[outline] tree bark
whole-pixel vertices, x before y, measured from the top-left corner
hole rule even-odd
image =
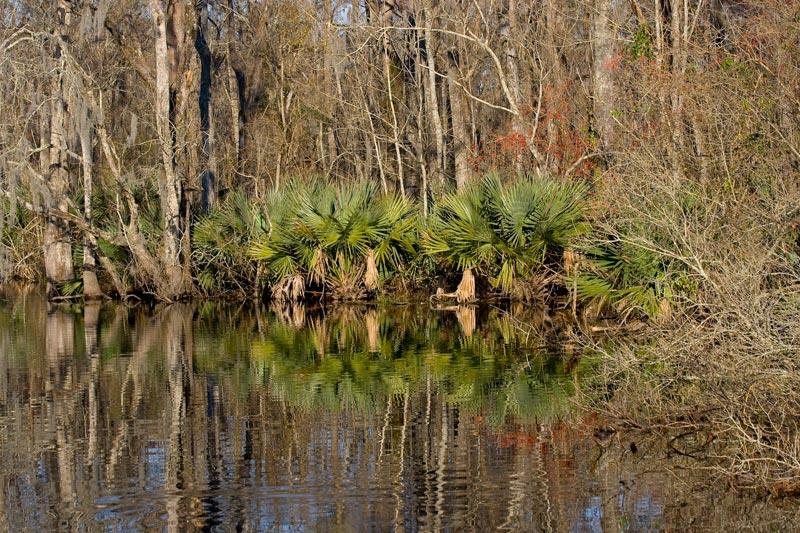
[[[547,109],[552,111],[558,104],[555,100],[559,95],[563,95],[570,85],[570,81],[562,57],[562,42],[564,31],[564,18],[562,13],[563,5],[557,0],[547,0],[545,8],[545,21],[546,25],[545,38],[544,62],[551,74],[547,75],[549,90],[544,91],[545,68],[540,65],[539,80],[539,95],[537,99],[537,115],[534,119],[534,130],[537,130],[542,108],[545,104]],[[560,159],[553,156],[553,148],[559,146],[560,129],[559,122],[552,112],[550,117],[546,121],[546,129],[547,147],[545,151],[545,165],[548,171],[556,173],[560,171]],[[542,98],[546,98],[546,102],[541,102]],[[531,139],[532,143],[536,143],[536,139]]]
[[[226,60],[227,92],[229,107],[234,173],[238,174],[242,171],[241,166],[243,142],[243,119],[241,107],[241,90],[239,78],[233,64],[233,58],[230,43],[226,43]]]
[[[593,55],[593,103],[594,125],[599,135],[601,148],[606,152],[613,145],[614,121],[612,114],[614,110],[615,100],[614,67],[616,30],[613,15],[613,0],[595,0],[594,9],[592,13]]]
[[[683,164],[681,158],[682,150],[685,145],[683,102],[683,83],[686,70],[686,44],[685,39],[689,36],[683,33],[689,29],[685,25],[685,19],[689,16],[685,11],[688,7],[677,0],[663,0],[669,2],[671,10],[670,24],[672,81],[670,98],[671,108],[672,142],[675,152],[673,156],[673,172],[676,178],[683,176]]]
[[[432,18],[431,9],[424,9],[424,29],[427,73],[423,80],[429,119],[431,126],[436,148],[436,164],[432,167],[440,180],[444,180],[445,151],[444,130],[441,116],[439,112],[439,105],[437,92],[435,50],[434,35],[432,29]]]
[[[518,55],[515,40],[518,33],[517,22],[517,6],[515,0],[507,0],[501,24],[500,31],[503,40],[505,65],[509,92],[517,108],[519,108],[521,93]],[[523,133],[525,126],[521,112],[511,116],[512,120],[511,128],[514,133]]]
[[[400,144],[400,135],[398,119],[394,101],[394,96],[390,57],[389,56],[388,36],[384,33],[383,39],[382,60],[383,72],[390,112],[392,132],[392,142],[394,147],[397,173],[397,177],[400,187],[401,193],[405,196],[404,170]]]
[[[452,150],[454,158],[454,173],[457,189],[462,190],[471,179],[471,173],[468,148],[469,144],[469,134],[466,123],[466,107],[461,88],[458,83],[459,72],[458,67],[458,51],[451,50],[448,55],[448,89],[450,104],[450,115],[452,130]]]
[[[201,210],[206,213],[215,206],[217,200],[215,139],[213,137],[212,89],[213,85],[213,59],[207,36],[208,16],[206,2],[202,2],[198,11],[197,30],[195,40],[195,48],[198,55],[200,66],[200,82],[198,102],[199,106],[200,132],[200,168]]]
[[[155,280],[158,285],[159,296],[170,300],[182,297],[190,292],[190,281],[181,259],[183,231],[181,213],[182,185],[176,173],[175,164],[176,158],[171,118],[171,85],[170,81],[174,74],[169,67],[176,64],[177,51],[167,47],[167,21],[161,0],[150,0],[156,31],[155,47],[156,59],[156,126],[159,139],[163,170],[158,179],[163,237],[161,245],[160,260],[164,276],[160,279]]]
[[[42,174],[49,176],[48,189],[45,200],[47,209],[54,207],[67,212],[68,205],[66,196],[69,184],[69,177],[67,165],[66,111],[65,76],[66,62],[60,43],[64,41],[72,17],[71,4],[64,0],[59,0],[58,7],[59,26],[56,33],[56,45],[54,53],[55,65],[52,78],[49,135],[49,166]],[[43,238],[44,249],[45,271],[48,284],[48,293],[53,296],[57,290],[57,285],[75,279],[72,258],[72,246],[66,225],[60,220],[48,216]]]
[[[78,126],[81,149],[81,159],[83,175],[84,201],[84,217],[88,225],[92,226],[93,165],[94,167],[92,132],[87,107],[81,103],[75,102],[80,106],[79,113],[80,113]],[[82,269],[83,291],[84,299],[97,299],[103,295],[98,280],[96,272],[95,250],[89,234],[85,234],[83,246],[83,265]]]

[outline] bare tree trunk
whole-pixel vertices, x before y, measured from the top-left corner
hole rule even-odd
[[[66,66],[66,59],[59,44],[64,41],[66,32],[71,22],[71,4],[63,0],[59,0],[58,13],[60,17],[56,48],[54,54],[56,63],[51,86],[51,96],[49,138],[49,172],[44,172],[49,178],[46,207],[56,207],[60,210],[67,211],[68,207],[66,195],[69,184],[67,164],[66,111],[64,78]],[[53,294],[56,289],[55,285],[74,279],[74,270],[72,260],[72,245],[63,222],[48,216],[43,240],[44,248],[45,270],[48,283],[48,293]]]
[[[430,123],[432,128],[436,147],[436,163],[434,167],[439,179],[444,180],[445,160],[444,150],[445,152],[444,130],[441,116],[439,112],[439,106],[437,90],[434,34],[432,30],[432,18],[431,9],[424,9],[424,28],[427,74],[423,80]]]
[[[601,146],[607,151],[612,144],[614,129],[613,113],[615,100],[614,68],[615,42],[616,31],[613,16],[613,0],[596,0],[592,14],[593,72],[593,108],[595,127],[599,133]]]
[[[213,208],[217,201],[217,195],[216,178],[217,174],[215,148],[213,134],[212,90],[213,82],[213,60],[207,37],[208,15],[207,2],[202,2],[198,11],[197,29],[195,43],[200,65],[199,111],[200,125],[200,168],[201,210],[206,212]]]
[[[81,102],[78,128],[81,148],[81,159],[83,175],[84,201],[84,214],[87,224],[92,225],[93,168],[94,164],[91,126],[87,107]],[[84,237],[83,250],[83,263],[82,274],[84,299],[97,299],[103,295],[98,281],[96,272],[95,251],[90,237],[87,233]]]
[[[161,0],[150,0],[156,31],[155,49],[156,55],[156,125],[160,143],[163,171],[158,180],[163,234],[160,260],[164,275],[162,279],[155,280],[159,285],[160,296],[170,300],[188,294],[190,287],[190,282],[181,261],[181,243],[183,236],[181,213],[182,187],[175,170],[175,149],[171,124],[170,71],[170,58],[175,58],[176,51],[167,49],[167,22]]]
[[[504,20],[501,24],[500,31],[503,41],[505,56],[505,64],[508,87],[513,100],[518,105],[521,99],[519,64],[517,49],[515,41],[518,35],[517,20],[517,8],[516,0],[506,0]],[[524,129],[523,119],[521,113],[512,115],[512,130],[516,133],[522,133]]]
[[[677,67],[675,54],[677,46],[674,41],[680,38],[679,21],[673,12],[674,4],[677,0],[654,0],[655,37],[656,63],[660,70],[668,72],[672,78],[671,84],[660,84],[658,90],[659,103],[661,111],[661,119],[665,129],[670,132],[670,138],[665,142],[669,165],[673,179],[679,179],[682,174],[679,146],[680,137],[676,122],[677,101],[677,78],[675,72]]]
[[[375,152],[379,172],[379,176],[384,193],[388,193],[388,186],[378,137],[375,128],[369,102],[364,93],[364,104],[366,113],[370,128],[370,135]],[[363,93],[363,87],[362,89],[362,95]]]
[[[500,31],[503,41],[505,56],[505,64],[508,87],[513,100],[518,108],[521,98],[521,93],[518,55],[515,40],[518,34],[517,23],[517,6],[515,0],[508,0],[505,6],[504,20],[501,24]],[[511,134],[522,135],[527,139],[526,128],[522,113],[512,114],[511,123]],[[514,168],[517,173],[522,172],[522,152],[518,150],[514,155]]]
[[[414,147],[420,172],[421,181],[419,195],[422,201],[422,206],[423,216],[427,218],[428,212],[428,167],[425,155],[425,146],[423,130],[425,107],[425,90],[416,92],[417,100],[417,115],[416,120],[417,128]],[[416,83],[418,87],[424,87],[424,75],[421,70],[420,46],[416,46],[416,58],[415,65]]]
[[[462,190],[471,179],[468,148],[469,144],[469,134],[466,124],[466,106],[464,102],[464,97],[458,83],[459,72],[458,67],[458,52],[451,50],[448,55],[448,88],[450,104],[450,116],[452,128],[452,151],[454,155],[455,173],[454,173],[457,189]]]
[[[242,132],[242,118],[240,104],[240,87],[236,72],[233,63],[233,58],[230,43],[226,43],[225,47],[226,51],[227,94],[228,98],[230,116],[231,138],[233,150],[233,154],[234,172],[238,174],[241,170]]]
[[[334,54],[335,40],[332,36],[332,9],[331,2],[322,2],[322,8],[320,14],[322,20],[320,26],[321,31],[320,42],[322,49],[322,56],[321,61],[323,69],[323,77],[324,91],[328,99],[333,93],[338,95],[336,69]],[[338,110],[338,105],[335,101],[331,106],[326,105],[330,118],[326,127],[325,137],[327,146],[327,174],[332,174],[337,164],[338,158],[338,151],[336,129]]]
[[[547,0],[545,16],[546,31],[544,60],[550,72],[548,77],[550,89],[548,93],[548,100],[552,100],[569,86],[569,81],[562,57],[562,41],[564,30],[564,18],[562,14],[563,5],[557,0]],[[549,171],[556,172],[560,171],[560,162],[557,157],[550,156],[559,142],[559,127],[557,122],[552,116],[546,123],[547,148],[545,149],[546,165]],[[544,102],[541,101],[545,94],[544,86],[545,68],[540,64],[539,91],[534,129],[537,128]],[[555,101],[548,101],[547,106],[555,106]],[[530,141],[535,143],[535,138]]]
[[[688,7],[677,0],[662,0],[669,2],[671,9],[670,28],[672,64],[672,79],[670,99],[671,107],[672,139],[672,144],[675,150],[673,165],[673,171],[676,177],[683,176],[683,168],[680,154],[685,143],[682,88],[686,67],[686,57],[685,38],[689,37],[683,33],[682,29],[688,31],[688,26],[681,26],[687,14]]]
[[[391,71],[391,65],[389,55],[388,35],[384,31],[383,38],[382,60],[384,79],[386,85],[387,97],[390,109],[392,132],[392,141],[394,146],[397,169],[397,175],[402,195],[405,195],[404,171],[400,145],[400,141],[399,124],[395,107],[393,85]]]

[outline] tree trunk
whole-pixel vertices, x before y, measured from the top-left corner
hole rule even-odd
[[[49,171],[43,173],[49,175],[48,190],[45,201],[47,208],[55,207],[63,211],[68,211],[67,192],[69,181],[67,162],[66,113],[64,76],[65,76],[66,61],[59,44],[65,40],[66,31],[71,22],[71,7],[69,3],[61,0],[58,7],[60,21],[54,54],[56,65],[52,75],[49,138]],[[64,222],[48,216],[43,238],[44,249],[45,271],[48,283],[48,293],[52,295],[57,289],[56,285],[75,279],[72,258],[72,245]]]
[[[427,73],[423,80],[429,117],[436,148],[436,165],[430,168],[436,171],[439,180],[444,180],[445,159],[444,152],[444,132],[442,120],[439,110],[436,76],[435,48],[434,37],[432,29],[432,15],[430,9],[425,9],[424,14],[425,31],[424,29]]]
[[[84,199],[84,217],[88,225],[92,226],[93,165],[94,167],[92,135],[90,120],[86,106],[81,103],[75,102],[80,106],[79,113],[80,113],[78,126],[81,149],[81,159],[83,175]],[[85,299],[97,299],[103,295],[97,278],[94,246],[92,246],[91,238],[88,234],[84,236],[82,277],[83,281],[83,293]]]
[[[206,213],[215,206],[217,199],[216,176],[217,174],[212,122],[213,118],[212,107],[213,63],[212,55],[207,38],[208,12],[205,3],[202,3],[198,13],[197,30],[195,40],[195,48],[198,55],[200,66],[199,110],[200,128],[200,168],[201,210]]]
[[[518,55],[515,41],[518,33],[517,22],[517,6],[515,0],[507,0],[505,7],[504,20],[501,22],[500,31],[503,42],[505,57],[505,65],[509,91],[517,107],[519,107],[521,93]],[[525,130],[522,114],[512,115],[511,128],[514,133],[521,133]]]
[[[322,92],[326,95],[324,108],[328,118],[325,128],[325,138],[327,154],[327,160],[325,164],[327,176],[333,174],[338,162],[337,128],[340,118],[338,101],[334,98],[332,103],[330,95],[340,95],[336,70],[336,40],[331,2],[321,2],[321,7],[318,12],[320,33],[318,38],[319,56],[318,61],[322,64],[323,86]]]
[[[593,110],[595,127],[600,137],[600,145],[604,151],[608,151],[613,142],[614,120],[612,114],[614,110],[615,96],[614,76],[615,36],[616,32],[614,24],[612,0],[595,0],[595,7],[592,13],[593,55]]]
[[[469,134],[466,124],[466,107],[462,90],[458,83],[459,72],[458,67],[458,52],[450,50],[449,55],[447,82],[450,104],[450,115],[452,130],[452,150],[454,157],[455,172],[454,173],[457,189],[462,190],[470,180],[471,176],[468,147],[469,143]]]
[[[682,93],[684,76],[686,71],[686,45],[685,38],[689,38],[682,30],[689,31],[682,23],[688,15],[684,10],[689,9],[677,0],[663,0],[669,1],[671,9],[670,23],[672,79],[670,99],[671,109],[672,137],[672,145],[675,151],[673,158],[673,172],[676,179],[683,175],[683,165],[681,156],[685,141],[683,106],[683,97]]]
[[[428,185],[428,167],[425,155],[425,146],[423,129],[425,110],[425,98],[424,83],[425,75],[422,71],[422,67],[421,48],[418,43],[416,47],[415,68],[415,81],[417,86],[424,89],[415,91],[416,99],[416,123],[417,129],[413,144],[418,166],[421,183],[419,183],[418,195],[422,202],[422,208],[423,216],[427,218],[428,212],[428,199],[427,195]]]
[[[170,300],[181,297],[190,292],[190,281],[181,260],[181,244],[183,233],[181,214],[182,186],[175,170],[175,162],[176,158],[171,120],[170,58],[175,65],[176,51],[167,49],[167,23],[165,13],[160,0],[150,0],[156,31],[155,49],[156,55],[156,126],[159,138],[163,169],[158,181],[163,232],[160,260],[163,273],[162,279],[155,280],[158,286],[159,296]]]
[[[545,102],[537,101],[537,116],[534,120],[539,121],[543,105],[549,110],[553,110],[560,104],[556,100],[559,96],[564,97],[564,92],[569,88],[569,77],[562,58],[562,42],[564,31],[563,5],[557,0],[547,0],[545,13],[546,30],[544,60],[546,68],[550,73],[547,77],[549,90],[545,91],[543,87],[545,68],[540,68],[539,91],[538,101],[546,98]],[[559,121],[555,119],[554,112],[546,121],[546,135],[547,143],[545,151],[545,165],[548,171],[555,173],[560,171],[560,158],[554,156],[555,152],[560,152],[560,134]],[[534,121],[534,131],[539,124]],[[534,144],[537,140],[533,138],[529,141]]]
[[[225,44],[226,58],[227,94],[229,107],[232,149],[233,149],[233,169],[235,174],[239,174],[242,170],[241,167],[243,143],[243,119],[241,101],[242,88],[239,77],[233,63],[233,57],[230,43]]]
[[[392,140],[394,147],[397,170],[397,177],[401,192],[405,196],[405,186],[403,162],[401,153],[399,124],[394,101],[394,95],[389,48],[388,35],[383,33],[382,62],[383,72],[386,92],[390,110],[392,133]]]

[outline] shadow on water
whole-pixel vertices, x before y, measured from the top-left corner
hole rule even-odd
[[[718,500],[716,512],[707,511],[707,502],[660,469],[644,449],[635,454],[627,441],[593,435],[593,416],[574,412],[572,398],[592,369],[590,361],[564,352],[551,325],[541,313],[464,307],[441,311],[410,307],[362,307],[274,309],[215,305],[176,305],[151,311],[118,305],[54,307],[31,295],[0,306],[0,530],[111,528],[116,529],[184,529],[445,530],[583,531],[656,529],[696,525],[720,525],[743,511],[737,500]]]

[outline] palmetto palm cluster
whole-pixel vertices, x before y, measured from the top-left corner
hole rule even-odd
[[[401,267],[405,259],[414,254],[417,241],[417,210],[410,200],[398,194],[382,194],[375,184],[367,182],[347,187],[337,187],[325,184],[306,185],[298,182],[290,186],[282,199],[282,205],[271,219],[271,227],[269,233],[254,243],[250,250],[252,257],[263,262],[272,283],[273,296],[279,299],[299,300],[307,287],[330,292],[334,297],[355,298],[376,290],[384,279]]]
[[[675,284],[681,281],[682,277],[669,259],[640,247],[632,246],[619,239],[612,239],[604,242],[594,241],[584,247],[583,252],[585,259],[582,271],[577,277],[576,283],[578,295],[587,305],[592,305],[597,312],[612,306],[623,318],[637,311],[653,319],[667,317],[674,297]]]
[[[537,271],[560,259],[565,248],[591,229],[585,218],[586,185],[580,182],[564,182],[542,177],[523,178],[505,185],[498,175],[490,175],[463,192],[447,195],[437,206],[422,235],[422,244],[425,252],[437,258],[450,268],[455,267],[463,272],[462,283],[455,295],[460,302],[475,299],[473,273],[485,278],[503,294],[513,294],[516,284],[525,280]]]
[[[272,205],[261,206],[248,200],[245,194],[237,191],[233,193],[216,209],[198,221],[193,230],[193,261],[198,267],[197,280],[199,285],[203,290],[211,292],[232,288],[245,292],[250,280],[257,277],[257,266],[247,254],[247,249],[250,243],[265,236],[269,230],[269,218],[266,214]]]
[[[659,255],[590,234],[591,226],[587,220],[588,184],[535,176],[505,181],[498,175],[489,175],[461,191],[442,196],[425,220],[414,201],[398,193],[384,193],[375,183],[365,182],[343,186],[296,181],[260,202],[252,202],[242,193],[233,193],[220,206],[196,223],[194,231],[194,260],[199,284],[209,292],[232,289],[244,294],[248,287],[269,287],[274,301],[299,301],[314,293],[336,299],[359,299],[376,294],[387,280],[399,274],[410,277],[446,280],[450,274],[461,273],[461,282],[452,294],[439,290],[438,296],[464,302],[475,301],[479,292],[515,299],[527,298],[556,278],[574,289],[574,296],[598,311],[608,308],[624,315],[634,312],[654,318],[665,315],[673,298],[674,280],[667,262]]]

